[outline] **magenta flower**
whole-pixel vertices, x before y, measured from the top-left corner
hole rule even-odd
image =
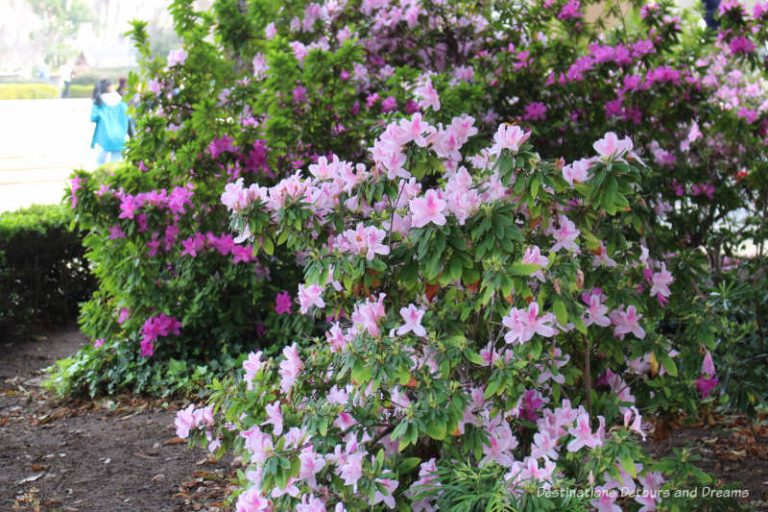
[[[412,331],[416,335],[422,337],[426,336],[426,329],[421,325],[421,321],[425,313],[425,309],[418,308],[413,304],[409,304],[408,307],[400,308],[400,314],[405,323],[398,328],[396,332],[399,337]]]
[[[412,228],[419,228],[431,223],[442,226],[446,224],[446,218],[443,213],[447,206],[447,202],[441,198],[437,191],[430,188],[423,197],[415,198],[409,201],[409,205],[412,218]]]
[[[109,239],[111,240],[122,239],[126,236],[124,232],[120,226],[119,225],[115,225],[109,228]]]
[[[533,102],[525,106],[524,111],[523,119],[527,121],[542,121],[546,119],[546,114],[548,110],[547,106],[543,103],[539,102]]]
[[[289,314],[291,313],[292,303],[292,298],[288,291],[282,291],[277,293],[275,301],[275,311],[278,315]]]

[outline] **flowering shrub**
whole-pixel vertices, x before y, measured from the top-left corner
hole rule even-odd
[[[453,510],[466,489],[443,486],[456,463],[464,460],[494,492],[475,498],[479,507],[511,502],[541,510],[543,500],[525,489],[596,482],[605,494],[581,503],[608,510],[617,499],[612,490],[639,485],[648,493],[636,499],[649,511],[665,479],[646,460],[636,440],[646,437],[634,388],[621,376],[654,360],[657,383],[678,376],[668,340],[656,329],[674,278],[643,237],[651,212],[638,185],[645,172],[630,139],[609,133],[593,144],[596,153],[574,163],[541,159],[528,142],[530,134],[517,126],[500,125],[490,145],[479,136],[473,118],[465,114],[446,124],[431,124],[419,113],[388,124],[371,149],[371,165],[355,164],[333,157],[266,188],[237,181],[222,196],[243,233],[264,245],[268,239],[307,255],[298,297],[301,312],[325,324],[325,335],[302,349],[294,342],[273,359],[250,353],[236,399],[227,397],[226,429],[195,421],[192,410],[179,413],[178,434],[187,435],[191,425],[219,445],[222,436],[237,446],[248,465],[237,510],[359,510],[378,505],[393,509],[409,504],[415,510]],[[431,168],[418,167],[427,159]]]
[[[526,142],[534,144],[542,160],[562,167],[562,179],[576,190],[592,179],[593,162],[584,158],[589,142],[602,140],[600,152],[622,151],[625,134],[631,134],[635,152],[649,165],[632,182],[645,192],[637,204],[645,214],[615,228],[620,232],[631,229],[653,246],[659,265],[642,278],[658,303],[657,330],[676,343],[658,354],[647,351],[632,367],[647,388],[643,403],[652,411],[698,410],[700,395],[695,384],[706,349],[717,355],[722,331],[711,321],[703,291],[725,277],[724,257],[732,257],[747,238],[759,246],[766,237],[759,218],[766,205],[764,69],[758,52],[765,39],[765,10],[760,4],[750,15],[735,3],[723,4],[719,33],[707,32],[674,13],[670,3],[635,5],[636,16],[622,16],[618,6],[608,4],[602,20],[587,19],[588,2],[546,2],[488,8],[465,2],[365,2],[354,4],[218,0],[210,13],[196,12],[188,2],[177,0],[171,8],[183,46],[163,60],[151,55],[143,24],[136,24],[134,34],[143,57],[142,75],[132,79],[137,95],[138,136],[130,144],[127,164],[110,175],[76,176],[71,201],[81,225],[92,233],[86,241],[102,287],[81,314],[84,331],[104,346],[86,349],[64,377],[76,388],[87,386],[93,392],[120,386],[170,389],[162,381],[170,364],[190,364],[223,372],[252,347],[277,355],[287,343],[321,333],[324,326],[304,313],[327,303],[321,285],[301,274],[317,254],[292,239],[292,229],[307,229],[307,212],[284,207],[310,194],[315,216],[334,218],[340,192],[350,196],[343,208],[366,213],[385,192],[356,199],[350,193],[369,180],[374,167],[391,181],[410,176],[432,188],[447,177],[434,169],[456,170],[466,160],[460,150],[473,140],[498,138],[474,158],[490,161]],[[390,232],[434,226],[453,217],[468,223],[476,206],[489,202],[481,193],[462,194],[467,178],[456,178],[450,189],[417,196],[406,186],[399,201],[414,201],[410,227],[393,215],[390,227],[355,222],[334,234],[332,245],[339,253],[373,262],[395,255],[387,240]],[[601,263],[613,269],[615,241],[606,238],[599,247],[566,211],[547,219],[547,228],[558,237],[554,251],[574,251],[587,241]],[[613,296],[589,292],[580,302],[594,309],[596,326],[610,322],[618,336],[633,337],[647,329],[635,320],[646,313],[625,301],[612,304],[611,315],[597,314]],[[435,288],[467,275],[481,282],[445,238],[450,253],[419,254],[433,263],[428,280]],[[628,208],[620,182],[605,178],[606,193],[587,200],[613,218]],[[228,208],[245,212],[256,199],[268,205],[237,232],[250,241],[243,245],[226,231]],[[380,289],[384,271],[373,267],[362,277],[360,293]],[[655,378],[675,357],[682,378],[661,384]],[[515,343],[554,326],[547,322],[511,335]],[[520,306],[505,323],[520,326],[534,312]],[[163,315],[177,323],[178,332],[146,323]],[[536,211],[544,182],[532,180],[531,208]],[[412,123],[404,135],[381,130],[405,119]],[[547,248],[530,247],[524,264],[540,261]],[[470,245],[463,253],[482,258],[492,247]],[[308,187],[300,168],[321,182],[321,188]],[[398,151],[404,140],[428,151]],[[418,131],[428,115],[434,133]],[[276,222],[282,231],[271,235],[262,231]],[[497,132],[499,120],[517,124]],[[375,166],[358,167],[371,154]],[[673,288],[678,299],[666,304]],[[708,394],[715,401],[719,387]]]

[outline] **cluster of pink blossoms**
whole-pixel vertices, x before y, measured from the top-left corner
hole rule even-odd
[[[154,344],[157,339],[161,337],[174,336],[179,336],[181,332],[181,322],[174,317],[163,314],[149,317],[145,322],[142,328],[142,338],[140,343],[141,357],[151,357],[154,353]]]

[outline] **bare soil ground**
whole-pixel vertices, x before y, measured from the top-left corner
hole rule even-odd
[[[0,497],[0,511],[22,510],[26,511],[83,512],[224,510],[223,502],[226,492],[226,477],[231,471],[229,464],[211,461],[203,450],[189,450],[183,441],[176,438],[173,423],[178,404],[127,396],[88,402],[61,402],[44,394],[39,388],[43,369],[58,359],[72,354],[87,340],[74,328],[22,342],[0,342]]]

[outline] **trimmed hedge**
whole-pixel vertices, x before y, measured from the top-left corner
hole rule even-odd
[[[92,277],[85,263],[81,231],[70,229],[72,214],[67,207],[59,205],[35,205],[26,209],[0,214],[0,335],[19,334],[29,330],[32,325],[44,327],[76,320],[78,310],[78,304],[89,297],[94,285]]]
[[[56,85],[44,83],[9,83],[7,84],[0,84],[0,100],[39,99],[54,99],[61,97],[61,89]],[[71,84],[69,98],[87,98],[91,96],[94,85],[76,84]]]

